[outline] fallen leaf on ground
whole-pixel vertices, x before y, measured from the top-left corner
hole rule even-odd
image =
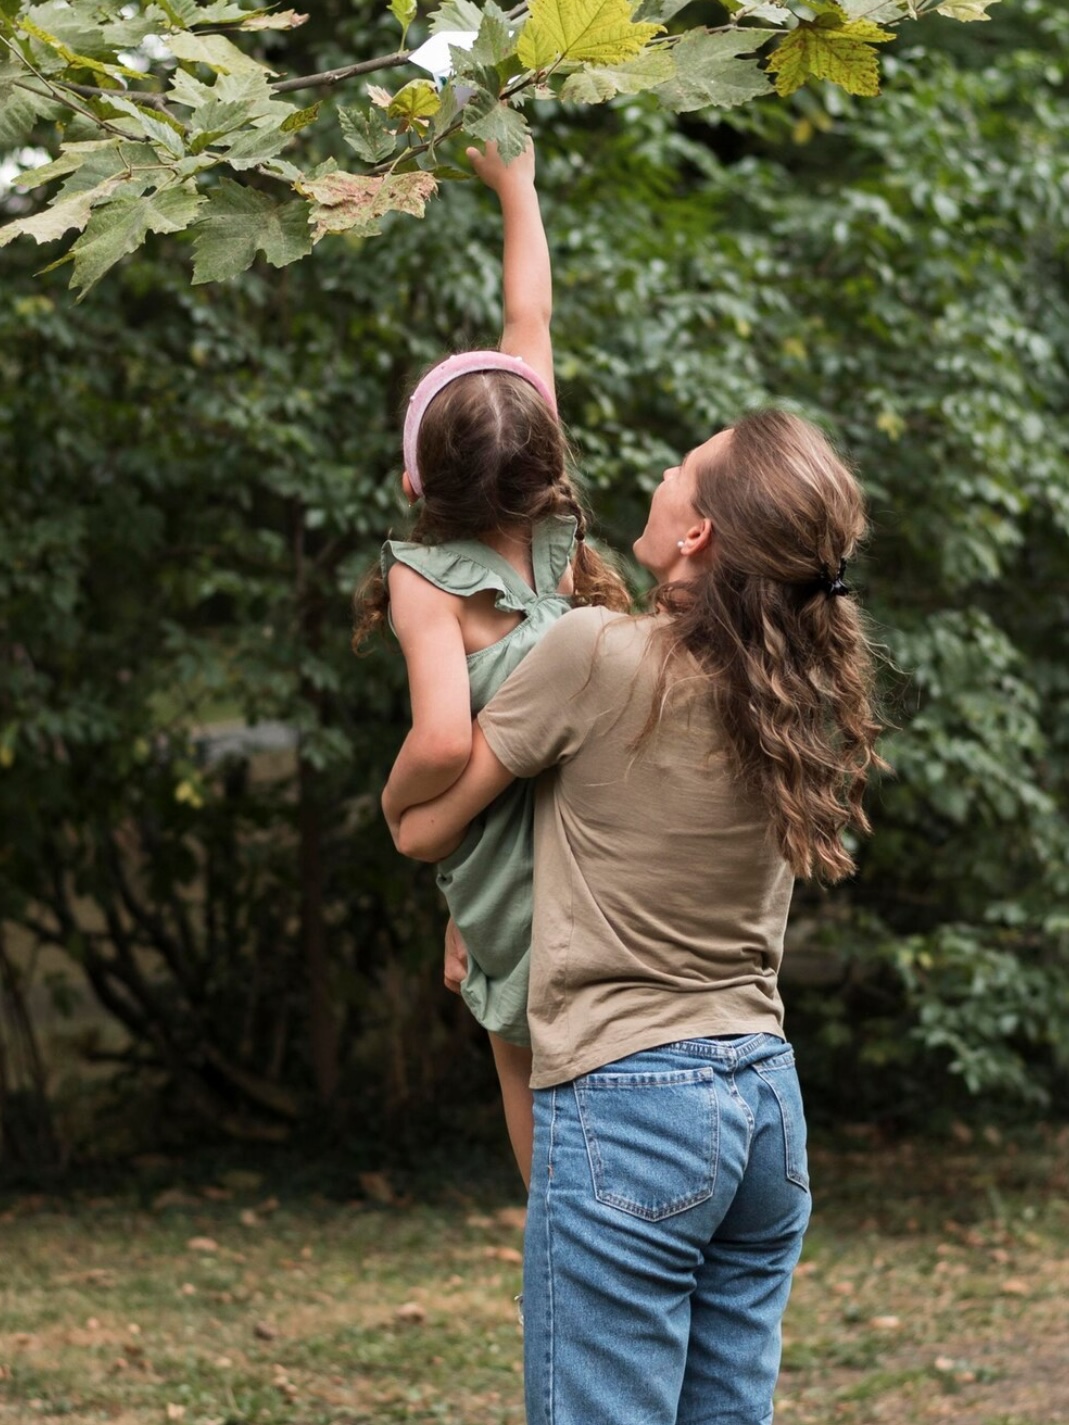
[[[416,1302],[410,1301],[399,1306],[395,1312],[395,1319],[400,1323],[413,1325],[423,1323],[426,1318],[426,1310],[422,1305]]]
[[[519,1250],[514,1248],[502,1246],[500,1247],[489,1247],[484,1250],[484,1256],[489,1259],[497,1260],[517,1265],[523,1264],[523,1255]]]
[[[526,1208],[520,1207],[505,1207],[495,1212],[495,1220],[499,1225],[521,1231],[525,1230],[527,1213]]]
[[[219,1250],[218,1243],[213,1239],[209,1237],[193,1237],[187,1241],[186,1245],[188,1250],[206,1253],[213,1253]]]

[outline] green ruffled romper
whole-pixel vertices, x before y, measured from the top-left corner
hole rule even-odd
[[[479,1023],[513,1044],[530,1044],[526,1014],[533,901],[533,781],[519,779],[503,792],[470,827],[458,850],[437,866],[437,881],[466,945],[469,966],[461,994]],[[568,599],[556,592],[574,553],[576,519],[556,515],[537,524],[532,537],[533,590],[501,555],[475,540],[450,541],[436,546],[389,540],[381,550],[384,579],[395,562],[405,564],[441,590],[463,597],[493,589],[496,609],[524,614],[523,621],[496,643],[467,657],[473,717],[481,709],[552,624],[572,607]]]

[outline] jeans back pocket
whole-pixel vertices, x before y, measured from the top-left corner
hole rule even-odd
[[[575,1081],[574,1089],[592,1176],[594,1194],[598,1201],[648,1221],[657,1221],[684,1211],[712,1197],[716,1184],[719,1118],[714,1069],[704,1066],[676,1072],[617,1073],[598,1071]]]

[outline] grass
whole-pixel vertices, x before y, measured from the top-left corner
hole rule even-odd
[[[512,1298],[520,1289],[521,1209],[498,1196],[486,1202],[445,1187],[433,1201],[413,1200],[382,1174],[364,1174],[349,1203],[284,1190],[245,1172],[189,1183],[173,1164],[169,1186],[137,1174],[110,1196],[22,1197],[0,1212],[0,1425],[40,1422],[212,1425],[522,1425],[522,1339]],[[867,1140],[812,1152],[817,1208],[787,1316],[777,1425],[954,1422],[958,1425],[1052,1425],[1069,1420],[1069,1129],[1023,1146],[1002,1142],[882,1145]]]

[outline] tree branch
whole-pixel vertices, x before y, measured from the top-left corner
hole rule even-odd
[[[389,55],[356,63],[348,66],[311,75],[278,81],[270,86],[275,93],[286,93],[304,89],[320,87],[331,87],[353,77],[386,68],[397,67],[407,62],[412,52],[411,50],[402,50]]]

